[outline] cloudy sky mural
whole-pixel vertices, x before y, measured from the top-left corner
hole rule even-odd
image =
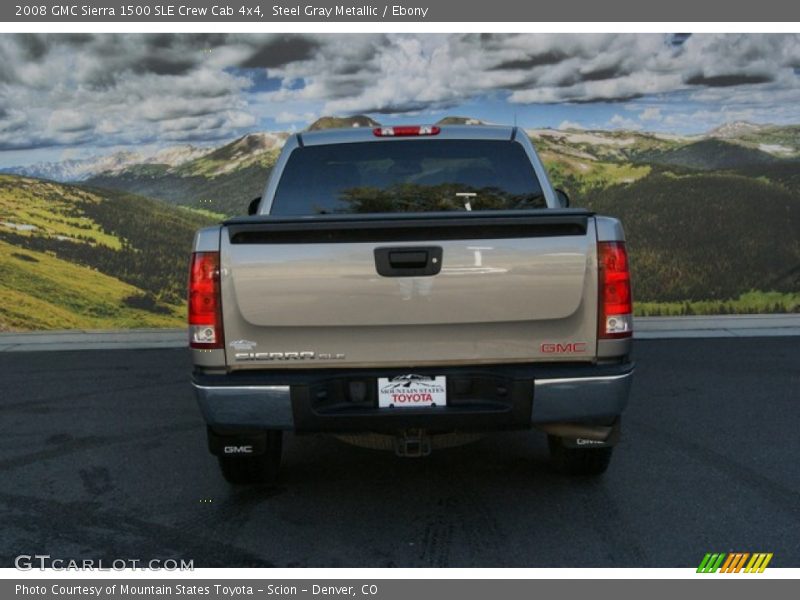
[[[441,34],[312,35],[196,34],[82,34],[24,35],[0,34],[0,167],[108,152],[129,146],[215,143],[250,131],[300,129],[321,115],[366,113],[383,122],[430,122],[448,114],[471,116],[492,122],[517,123],[526,127],[573,127],[698,133],[730,121],[744,120],[761,123],[800,123],[800,36],[776,34],[639,34]]]

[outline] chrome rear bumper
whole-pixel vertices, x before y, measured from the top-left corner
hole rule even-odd
[[[193,383],[199,406],[208,425],[224,427],[244,427],[258,429],[294,429],[291,400],[290,386],[205,386]]]
[[[572,422],[620,415],[627,405],[633,373],[633,368],[627,372],[616,375],[593,377],[578,377],[543,379],[536,379],[534,385],[534,398],[532,416],[532,423]]]

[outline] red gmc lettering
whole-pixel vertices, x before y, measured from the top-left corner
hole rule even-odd
[[[572,342],[570,343],[541,343],[541,353],[582,353],[587,351],[587,342]]]

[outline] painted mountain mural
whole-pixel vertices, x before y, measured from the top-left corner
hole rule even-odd
[[[183,300],[187,258],[194,229],[244,211],[249,200],[260,194],[288,132],[258,132],[216,146],[164,148],[157,153],[101,156],[80,165],[52,163],[7,169],[0,182],[0,330],[182,326],[184,318]],[[527,129],[547,166],[554,184],[569,193],[573,204],[622,218],[626,228],[634,273],[637,313],[645,315],[799,311],[800,299],[800,126],[764,126],[734,122],[701,135],[679,136],[625,130]],[[351,118],[324,117],[309,128],[375,126],[375,120],[360,116]],[[450,116],[444,122],[482,124],[478,119]]]

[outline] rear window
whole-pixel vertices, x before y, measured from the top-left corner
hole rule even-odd
[[[488,210],[547,208],[539,181],[522,146],[516,142],[484,140],[403,140],[388,142],[350,143],[300,147],[292,152],[279,182],[270,212],[274,215],[293,215]]]

